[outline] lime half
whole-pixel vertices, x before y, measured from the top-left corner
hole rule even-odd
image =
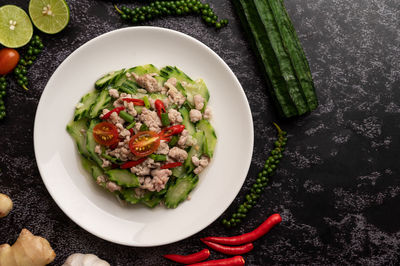
[[[33,33],[33,29],[32,24],[28,16],[24,10],[14,5],[5,5],[0,8],[0,43],[5,46],[11,48],[17,48],[23,46],[29,42],[31,38]]]
[[[33,23],[39,30],[45,33],[52,34],[58,33],[66,27],[69,21],[69,8],[67,4],[64,0],[31,0],[29,4],[29,13]]]

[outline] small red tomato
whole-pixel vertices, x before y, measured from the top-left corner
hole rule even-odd
[[[20,57],[19,53],[14,49],[10,48],[4,48],[0,50],[0,75],[5,75],[12,71],[15,68],[19,61]]]
[[[118,132],[117,128],[113,124],[106,122],[102,122],[98,124],[93,128],[93,135],[96,142],[102,145],[107,146],[111,146],[114,144],[118,143]]]
[[[130,149],[133,154],[138,157],[143,157],[147,156],[151,154],[157,150],[160,144],[160,138],[157,134],[156,132],[150,131],[143,131],[131,137],[129,144]]]

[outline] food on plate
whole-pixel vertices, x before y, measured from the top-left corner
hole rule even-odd
[[[284,4],[282,0],[240,0],[233,1],[242,23],[249,36],[254,42],[257,54],[264,67],[265,74],[268,78],[271,94],[280,114],[284,117],[290,117],[304,114],[317,108],[318,102],[311,73],[308,62],[291,20],[286,11]]]
[[[110,266],[110,264],[106,261],[101,259],[95,255],[93,254],[88,254],[76,253],[69,256],[62,266]]]
[[[13,203],[11,199],[6,195],[2,193],[0,193],[0,218],[2,218],[8,215],[11,210],[13,206]]]
[[[200,251],[195,253],[186,255],[172,254],[167,254],[163,256],[165,258],[178,263],[186,264],[190,264],[200,262],[205,260],[210,257],[210,252],[208,249],[204,249]]]
[[[54,259],[56,255],[54,251],[47,240],[41,237],[33,235],[30,231],[26,229],[22,229],[21,233],[15,243],[11,246],[7,244],[0,245],[0,265],[15,266],[42,266],[51,263]]]
[[[4,45],[5,47],[14,48],[22,47],[29,42],[32,36],[33,32],[33,27],[30,19],[24,10],[14,5],[5,5],[0,8],[0,44]]]
[[[0,50],[0,75],[5,75],[12,71],[16,66],[18,63],[20,56],[18,52],[14,49],[10,48],[4,48]]]
[[[111,72],[102,77],[95,82],[96,89],[84,95],[76,106],[73,120],[67,126],[67,130],[76,141],[84,169],[90,172],[97,184],[115,194],[119,199],[132,204],[142,203],[151,208],[163,202],[167,208],[175,208],[186,199],[197,184],[199,175],[208,165],[212,159],[217,140],[214,129],[209,121],[211,117],[211,110],[208,105],[209,93],[205,83],[202,79],[194,81],[178,68],[169,66],[159,69],[150,64]]]

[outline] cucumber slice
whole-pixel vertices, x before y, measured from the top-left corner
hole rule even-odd
[[[138,66],[134,67],[130,69],[130,72],[133,72],[137,74],[138,75],[150,74],[153,73],[160,74],[160,70],[152,64],[146,64],[148,65]]]
[[[102,110],[108,106],[111,102],[111,96],[109,96],[109,94],[108,90],[102,90],[96,99],[91,108],[89,113],[89,117],[92,118],[97,118]]]
[[[96,181],[98,176],[104,175],[102,168],[97,165],[92,161],[82,156],[81,157],[81,162],[83,167],[87,172],[91,174],[92,178]],[[105,187],[105,184],[102,186]]]
[[[89,154],[91,159],[95,162],[101,167],[102,163],[102,161],[99,155],[95,152],[95,148],[97,144],[94,139],[93,134],[93,129],[95,125],[99,123],[99,120],[95,119],[94,119],[90,121],[89,127],[86,134],[86,148]]]
[[[190,135],[193,136],[195,134],[196,130],[194,125],[190,120],[189,111],[185,107],[181,107],[179,110],[179,111],[181,114],[183,119],[182,123],[185,127],[186,130],[188,130]]]
[[[217,140],[217,137],[213,127],[212,126],[209,121],[203,119],[198,122],[196,126],[197,129],[203,131],[205,135],[205,139],[203,147],[203,153],[209,157],[210,158],[212,158]]]
[[[120,192],[121,197],[122,195],[122,199],[132,204],[136,204],[140,202],[141,199],[137,197],[135,192],[134,189],[123,189]]]
[[[122,169],[112,169],[107,171],[106,172],[106,173],[109,177],[109,179],[115,182],[119,185],[125,187],[131,188],[132,187],[138,187],[139,185],[139,181],[137,176],[129,171],[130,170]]]
[[[198,182],[198,176],[189,175],[182,178],[177,178],[175,183],[173,184],[169,187],[165,197],[165,206],[168,208],[175,208],[188,197],[189,193],[194,189]]]
[[[141,199],[141,203],[142,203],[151,208],[153,208],[159,204],[163,198],[166,192],[167,192],[167,188],[164,188],[164,189],[158,192],[147,192]],[[168,185],[170,183],[167,183],[167,187]]]
[[[119,90],[117,91],[124,92],[130,94],[134,94],[138,92],[136,91],[140,88],[136,82],[129,80],[126,79],[126,80],[122,82],[122,84],[114,87],[117,89]]]
[[[95,82],[95,88],[97,89],[101,89],[105,88],[109,85],[110,85],[116,80],[117,80],[124,75],[125,71],[125,69],[121,69],[123,70],[114,71],[107,74],[102,77]]]
[[[74,119],[75,121],[79,120],[84,117],[87,117],[90,110],[92,106],[96,100],[99,94],[99,92],[97,91],[92,91],[83,96],[78,104],[76,110],[75,108]]]
[[[180,178],[186,175],[186,171],[184,166],[178,166],[180,167],[176,167],[172,168],[172,175],[178,178]]]
[[[195,82],[187,75],[182,71],[177,68],[176,66],[174,67],[170,66],[166,66],[160,70],[160,75],[166,79],[172,78],[173,77],[177,79],[177,80],[181,82],[184,81],[187,83],[191,84],[195,84]]]
[[[86,134],[82,131],[87,132],[88,128],[87,122],[88,123],[87,119],[82,119],[77,121],[72,121],[68,123],[66,128],[67,132],[71,135],[74,140],[76,141],[78,150],[81,155],[87,158],[91,157],[87,149],[86,144]]]
[[[157,99],[163,100],[163,99],[167,98],[167,96],[163,94],[159,93],[152,93],[148,95],[151,97],[151,98],[156,100]]]
[[[195,84],[188,84],[184,86],[187,96],[187,101],[190,103],[194,106],[194,96],[198,94],[202,96],[203,97],[205,101],[204,100],[205,107],[208,102],[210,95],[209,97],[209,92],[204,80],[200,79],[198,80],[197,80]]]
[[[188,156],[184,163],[184,166],[187,173],[191,173],[194,169],[195,167],[193,163],[192,162],[192,157],[195,156],[200,157],[203,153],[203,147],[205,139],[205,136],[203,131],[197,131],[193,136],[196,140],[196,144],[191,147],[188,153]]]

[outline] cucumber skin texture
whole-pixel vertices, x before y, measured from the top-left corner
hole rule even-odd
[[[86,134],[82,133],[81,131],[82,129],[86,131],[87,133],[88,127],[87,123],[88,123],[87,119],[83,119],[76,121],[72,121],[68,123],[66,129],[67,131],[75,141],[77,145],[78,150],[81,155],[86,158],[90,158],[91,156],[88,151],[86,145]]]
[[[279,68],[275,57],[268,56],[273,52],[271,45],[268,41],[259,41],[262,40],[267,40],[268,38],[258,15],[255,11],[255,8],[251,6],[249,8],[247,1],[235,0],[233,2],[242,24],[248,36],[252,41],[253,49],[255,51],[260,64],[263,68],[268,83],[269,91],[272,95],[272,99],[276,106],[280,115],[283,117],[290,117],[298,115],[298,113],[293,102],[290,97],[286,85]]]
[[[96,143],[93,136],[93,130],[94,126],[100,122],[100,121],[96,119],[92,119],[90,122],[89,127],[87,131],[86,138],[86,147],[90,156],[91,159],[95,162],[101,167],[102,165],[102,161],[100,157],[94,150],[97,144]]]
[[[105,75],[99,79],[95,82],[95,88],[99,90],[103,89],[110,85],[112,85],[114,81],[118,79],[124,74],[125,70],[126,69],[121,69],[123,70],[114,71],[114,73],[113,74],[109,73]]]
[[[189,175],[184,177],[176,179],[176,182],[169,187],[165,197],[165,206],[168,208],[175,208],[182,202],[187,199],[187,198],[189,194],[196,186],[198,182],[198,176]]]
[[[203,153],[203,145],[205,140],[205,136],[203,131],[197,131],[193,136],[197,141],[197,143],[191,147],[188,153],[188,156],[183,165],[184,166],[187,173],[191,173],[194,169],[195,167],[192,161],[192,157],[195,156],[200,157]]]
[[[90,160],[82,156],[80,156],[82,166],[87,172],[91,174],[92,178],[96,181],[98,176],[104,175],[104,172],[101,167],[100,168],[97,164]],[[102,187],[105,187],[105,184],[103,184]]]
[[[265,29],[271,45],[276,56],[280,68],[287,85],[289,93],[297,109],[299,114],[303,114],[308,112],[308,108],[305,97],[304,93],[298,80],[287,50],[284,46],[284,40],[286,37],[280,31],[278,24],[273,15],[271,7],[269,3],[275,2],[273,0],[253,0],[254,4],[254,7],[259,15],[260,19],[263,24]]]
[[[99,92],[95,90],[88,93],[82,97],[79,103],[82,103],[83,105],[82,107],[78,108],[75,109],[74,116],[74,120],[76,121],[88,116],[88,114],[97,97],[98,97]]]
[[[97,118],[103,109],[107,107],[110,103],[111,101],[111,97],[109,94],[108,90],[102,90],[96,99],[90,110],[89,117],[92,118]]]
[[[129,188],[138,187],[139,185],[139,181],[137,176],[129,171],[130,170],[122,169],[110,169],[112,170],[105,171],[105,172],[109,178],[111,180],[117,183],[118,185]]]
[[[210,159],[211,157],[212,159],[217,140],[217,137],[214,129],[210,123],[209,121],[202,119],[197,123],[196,128],[199,130],[203,131],[205,135],[203,149],[203,153],[209,157]]]
[[[275,0],[273,1],[269,1],[272,11],[272,12],[279,27],[280,32],[282,36],[286,36],[286,38],[283,38],[283,43],[287,50],[289,54],[291,61],[304,93],[308,106],[310,112],[316,109],[318,105],[318,100],[316,95],[315,88],[309,65],[303,49],[299,39],[289,16],[282,0]]]

